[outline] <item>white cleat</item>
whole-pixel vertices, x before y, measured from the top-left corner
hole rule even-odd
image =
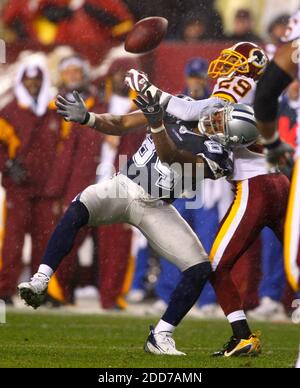
[[[171,337],[171,333],[167,332],[163,332],[155,333],[154,331],[154,327],[150,325],[150,333],[145,344],[144,348],[145,352],[151,353],[157,355],[166,355],[181,356],[185,356],[186,354],[182,352],[177,350],[174,339]]]
[[[28,306],[32,306],[35,310],[42,304],[46,296],[49,281],[49,277],[41,273],[37,273],[32,277],[30,282],[23,282],[18,285],[18,289],[21,299],[23,299]]]

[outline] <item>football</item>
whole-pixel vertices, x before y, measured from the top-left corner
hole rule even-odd
[[[141,20],[135,24],[133,28],[128,34],[125,41],[125,50],[132,53],[145,53],[150,51],[156,48],[160,43],[163,39],[167,31],[168,24],[168,20],[162,17],[148,17]]]

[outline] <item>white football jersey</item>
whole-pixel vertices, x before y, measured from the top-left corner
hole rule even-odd
[[[243,147],[245,148],[235,148],[233,151],[234,171],[231,180],[236,181],[248,179],[261,175],[267,174],[268,172],[267,166],[264,154],[252,151],[250,146],[250,148]]]
[[[254,98],[256,87],[256,82],[251,78],[244,76],[235,76],[233,77],[222,77],[218,78],[215,86],[212,93],[212,97],[217,97],[222,98],[233,103],[241,103],[249,105],[253,105]]]

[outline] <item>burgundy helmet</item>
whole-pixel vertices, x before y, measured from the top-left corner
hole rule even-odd
[[[254,43],[250,42],[240,42],[229,48],[222,50],[218,58],[211,62],[208,71],[208,75],[213,78],[216,78],[224,76],[229,76],[244,75],[257,81],[264,71],[268,62],[268,58],[263,49]]]

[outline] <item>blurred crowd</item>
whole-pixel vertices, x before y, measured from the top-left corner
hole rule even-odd
[[[131,0],[24,0],[18,1],[10,0],[1,0],[0,9],[2,13],[0,33],[7,42],[30,40],[44,45],[55,44],[71,44],[75,41],[79,44],[100,44],[104,42],[112,44],[119,42],[132,27],[134,22],[148,16],[165,16],[169,22],[167,40],[183,40],[189,43],[193,43],[205,40],[250,40],[255,41],[266,40],[275,20],[282,17],[293,13],[299,6],[299,0],[291,0],[287,2],[283,0],[194,0],[145,0],[141,1]]]
[[[166,0],[162,1],[108,0],[3,0],[0,5],[2,14],[0,32],[7,42],[39,45],[41,52],[21,51],[16,61],[5,65],[5,73],[0,74],[1,95],[0,108],[0,171],[2,178],[0,189],[0,200],[4,210],[0,214],[0,298],[12,304],[19,277],[35,273],[45,247],[55,225],[72,199],[87,186],[111,176],[117,166],[119,155],[131,156],[138,147],[144,134],[132,134],[121,137],[103,136],[89,128],[65,121],[56,115],[54,100],[58,92],[67,99],[72,99],[72,90],[79,90],[89,110],[100,113],[107,112],[123,114],[135,109],[132,100],[133,95],[124,85],[124,74],[132,67],[143,68],[142,57],[126,54],[119,45],[136,20],[153,15],[165,16],[169,21],[168,39],[197,44],[205,40],[246,41],[263,41],[269,57],[273,55],[285,30],[289,15],[299,7],[299,1],[245,0]],[[75,303],[78,291],[91,286],[100,298],[102,309],[126,309],[127,303],[136,306],[149,300],[153,302],[148,309],[159,314],[165,308],[177,279],[180,275],[179,271],[164,259],[156,256],[140,233],[127,225],[112,225],[82,232],[74,248],[51,281],[49,287],[48,303],[55,306]],[[282,247],[269,230],[265,230],[249,254],[261,256],[261,267],[251,269],[251,257],[245,257],[235,275],[236,281],[240,284],[246,309],[257,319],[285,319],[293,295],[286,284],[282,261]],[[221,220],[231,201],[231,188],[224,179],[217,182],[205,181],[205,204],[199,210],[186,210],[186,199],[177,199],[174,205],[195,230],[208,252]],[[195,55],[185,63],[182,89],[177,91],[198,100],[209,97],[212,85],[207,77],[208,61]],[[291,144],[295,144],[296,112],[300,84],[295,80],[282,97],[278,121],[281,137]],[[208,283],[193,312],[198,318],[223,317],[212,288]],[[96,66],[72,48],[74,42],[78,46],[85,45],[115,47]],[[46,55],[42,48],[49,45],[51,49]]]

